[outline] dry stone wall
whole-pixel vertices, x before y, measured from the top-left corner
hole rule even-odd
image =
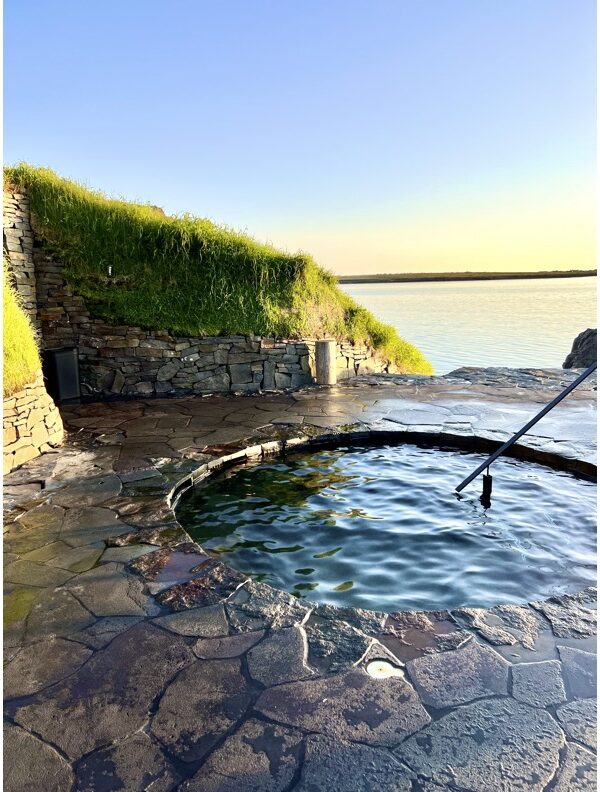
[[[245,393],[301,387],[314,381],[314,340],[286,340],[253,336],[205,337],[179,337],[160,330],[150,331],[137,327],[110,324],[91,316],[82,297],[74,293],[65,276],[62,262],[47,252],[42,242],[31,230],[30,214],[26,196],[12,193],[9,197],[10,219],[17,234],[11,237],[10,260],[16,255],[19,269],[28,276],[19,276],[28,289],[34,284],[38,318],[44,349],[72,345],[78,348],[81,380],[84,394],[138,396],[162,395],[180,393],[239,392]],[[372,350],[347,343],[338,345],[338,377],[342,379],[371,371],[379,372],[387,370],[387,363],[378,359]]]
[[[35,326],[38,327],[36,293],[35,272],[33,260],[33,234],[30,223],[29,202],[25,195],[18,193],[10,193],[4,192],[3,201],[3,249],[4,255],[10,265],[9,274],[21,298],[22,306]]]
[[[47,394],[41,371],[35,381],[13,395],[3,400],[3,467],[5,475],[22,464],[61,443],[63,439],[63,424],[59,413],[51,397]]]

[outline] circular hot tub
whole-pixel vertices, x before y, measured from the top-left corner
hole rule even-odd
[[[596,524],[596,481],[531,462],[501,457],[492,467],[494,483],[490,508],[480,502],[481,480],[477,480],[459,496],[453,491],[458,483],[485,459],[485,455],[450,449],[403,444],[374,447],[347,446],[293,455],[220,472],[193,489],[179,503],[178,518],[191,537],[208,551],[249,576],[313,601],[385,611],[481,607],[538,600],[583,588],[595,582]]]

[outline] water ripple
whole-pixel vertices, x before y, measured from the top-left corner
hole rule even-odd
[[[483,459],[482,455],[404,445],[372,449],[359,448],[330,450],[227,472],[198,488],[179,506],[178,517],[190,534],[206,548],[222,554],[232,566],[260,579],[316,601],[382,610],[444,608],[525,602],[584,587],[595,581],[595,530],[596,484],[537,465],[502,458],[494,466],[494,492],[491,509],[485,510],[479,501],[479,486],[475,483],[458,499],[453,488]]]

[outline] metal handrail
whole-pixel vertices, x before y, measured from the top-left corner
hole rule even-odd
[[[591,365],[571,383],[556,397],[550,402],[532,419],[499,448],[494,452],[474,471],[457,486],[455,491],[459,493],[470,483],[487,468],[545,415],[561,401],[597,368],[596,362]]]

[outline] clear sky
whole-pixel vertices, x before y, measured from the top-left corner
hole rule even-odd
[[[303,248],[336,273],[513,269],[562,269],[594,267],[595,89],[595,5],[593,0],[180,0],[5,0],[5,161],[44,165],[110,194],[160,205],[169,213],[191,212],[229,225],[293,251]]]

